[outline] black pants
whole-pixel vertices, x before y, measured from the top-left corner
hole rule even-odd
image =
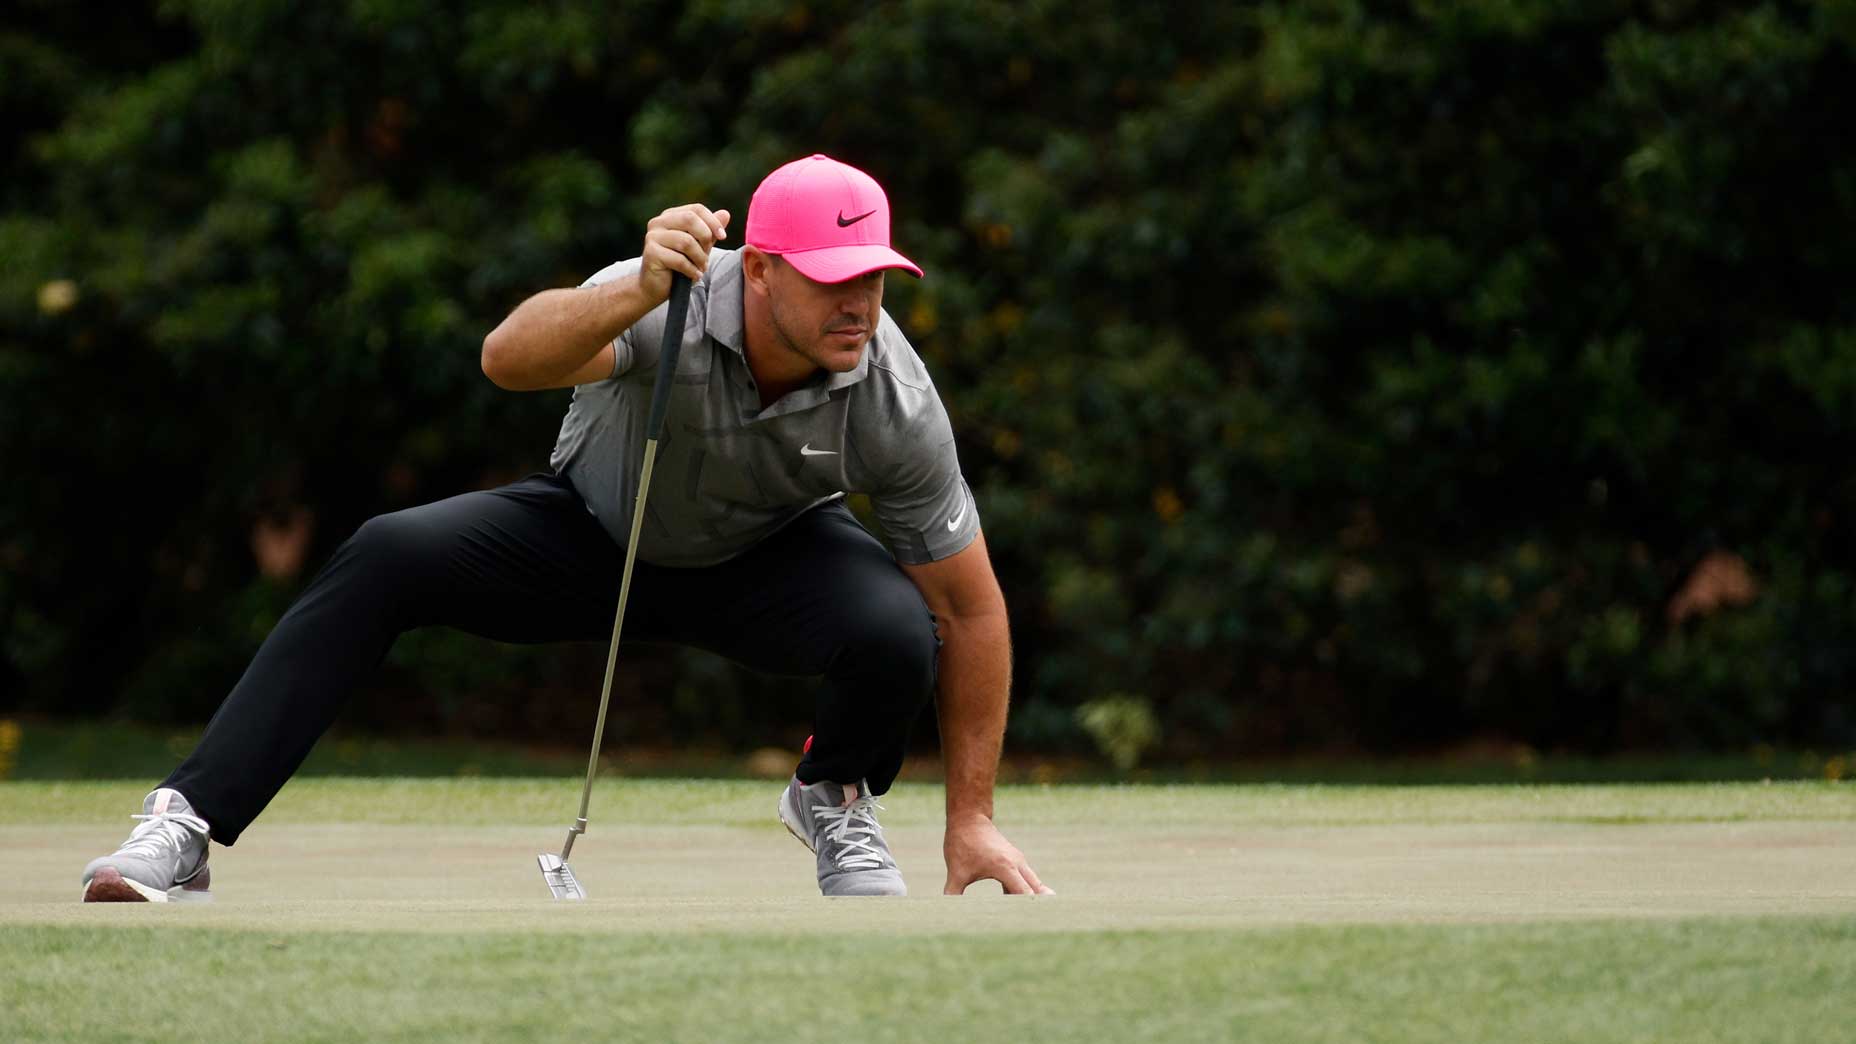
[[[441,624],[505,642],[609,641],[625,556],[564,478],[543,473],[495,490],[471,493],[371,519],[344,543],[272,632],[189,756],[162,785],[180,790],[211,825],[214,840],[231,845],[292,775],[353,690],[375,670],[400,632]],[[888,551],[838,502],[816,508],[744,554],[715,567],[680,569],[637,563],[624,628],[625,642],[671,643],[705,649],[767,674],[823,677],[812,744],[796,771],[802,782],[867,780],[870,793],[886,792],[900,768],[910,727],[934,692],[939,641],[933,615]]]

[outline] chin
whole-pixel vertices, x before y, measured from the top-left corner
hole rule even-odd
[[[847,372],[856,368],[868,346],[868,339],[852,347],[822,346],[819,355],[814,359],[822,368],[835,372]]]

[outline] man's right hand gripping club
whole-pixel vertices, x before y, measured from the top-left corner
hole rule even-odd
[[[707,270],[711,251],[726,235],[731,213],[694,203],[667,209],[648,223],[639,272],[595,286],[544,290],[527,299],[485,338],[481,357],[483,371],[495,384],[509,390],[536,390],[571,387],[609,378],[614,369],[613,340],[669,297],[672,273],[698,281]]]

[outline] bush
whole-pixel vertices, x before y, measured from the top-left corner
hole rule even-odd
[[[480,5],[455,18],[417,4],[285,5],[194,1],[114,13],[120,33],[49,11],[2,41],[5,187],[0,189],[0,446],[10,487],[0,506],[0,707],[182,719],[209,714],[290,592],[365,517],[542,468],[566,394],[501,394],[476,371],[479,338],[520,298],[634,253],[649,215],[688,198],[744,210],[758,177],[790,156],[823,150],[873,170],[898,204],[897,237],[931,275],[894,284],[888,305],[929,363],[951,411],[1013,614],[1019,655],[1015,743],[1077,746],[1076,708],[1121,692],[1148,693],[1167,756],[1200,757],[1289,748],[1426,748],[1495,734],[1545,748],[1856,741],[1850,444],[1856,412],[1856,317],[1847,291],[1856,169],[1838,105],[1856,86],[1848,5],[1380,5],[854,4]],[[450,640],[416,639],[383,678],[422,726],[518,729],[597,682],[599,657],[480,650],[483,678]],[[772,711],[739,672],[678,668],[691,699],[661,698],[671,659],[645,660],[614,724],[754,745],[777,717],[803,729],[803,703]],[[1672,622],[1669,600],[1711,551],[1738,555],[1758,582],[1751,602]],[[260,519],[305,514],[313,528],[298,572],[262,577],[250,549]],[[534,692],[523,711],[485,715],[512,691]]]

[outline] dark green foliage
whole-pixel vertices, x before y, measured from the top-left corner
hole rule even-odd
[[[1158,717],[1162,758],[1317,748],[1420,749],[1491,736],[1574,750],[1856,740],[1856,296],[1856,163],[1845,104],[1856,95],[1856,4],[1094,4],[481,3],[456,16],[403,0],[334,4],[193,0],[82,18],[35,3],[0,36],[0,451],[7,493],[0,505],[0,707],[188,719],[208,714],[305,577],[267,581],[253,564],[253,524],[310,512],[310,569],[366,517],[542,468],[566,395],[500,393],[477,370],[479,340],[522,297],[635,253],[648,217],[686,199],[744,212],[751,187],[777,162],[821,150],[872,170],[898,205],[897,241],[931,274],[892,282],[889,306],[929,363],[952,413],[1017,629],[1015,744],[1086,749],[1074,709],[1095,699],[1144,699]],[[600,658],[431,634],[404,641],[355,720],[389,728],[531,733],[585,717]],[[617,728],[662,738],[784,743],[805,732],[804,687],[649,654],[629,673]],[[1759,586],[1751,603],[1675,621],[1666,608],[1695,565],[1714,550],[1744,558]]]

